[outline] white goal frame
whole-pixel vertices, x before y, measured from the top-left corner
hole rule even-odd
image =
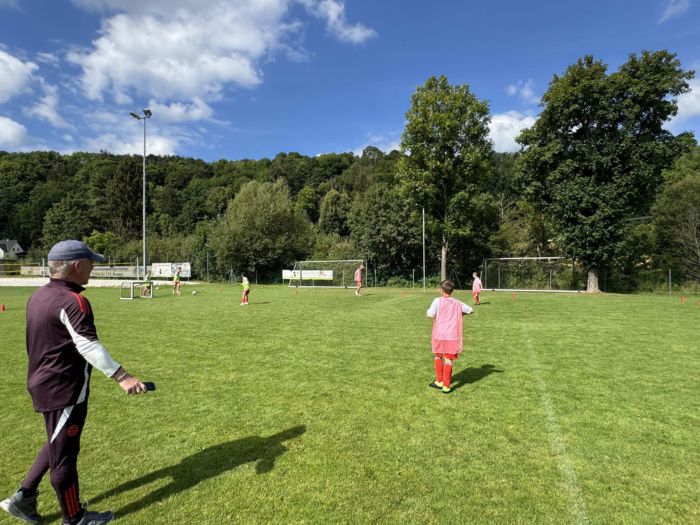
[[[310,260],[296,261],[292,271],[283,271],[283,280],[288,279],[290,288],[355,288],[354,275],[357,268],[361,263],[366,268],[363,272],[363,280],[366,286],[367,278],[367,268],[364,259],[350,260]]]
[[[528,292],[553,292],[568,293],[579,292],[580,290],[570,288],[573,278],[567,283],[567,287],[560,287],[556,277],[561,273],[560,268],[570,269],[573,277],[574,267],[573,261],[565,257],[506,257],[502,258],[487,258],[483,260],[482,273],[483,288],[495,291]],[[503,266],[512,266],[520,264],[526,265],[531,264],[534,269],[542,269],[539,280],[541,287],[535,284],[536,279],[532,279],[529,283],[521,280],[522,286],[507,286],[518,278],[512,278],[512,271],[508,272]]]

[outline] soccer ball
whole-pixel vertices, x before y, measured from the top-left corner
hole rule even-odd
[[[196,295],[197,293],[197,292],[195,289],[193,292],[192,290],[192,295]]]

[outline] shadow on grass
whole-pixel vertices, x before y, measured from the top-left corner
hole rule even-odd
[[[451,386],[454,390],[458,389],[467,384],[472,384],[483,379],[488,376],[494,373],[501,373],[504,371],[496,368],[493,364],[483,364],[480,368],[470,367],[464,369],[458,373],[452,376]]]
[[[170,483],[119,509],[115,509],[115,514],[120,518],[148,507],[169,497],[192,488],[201,482],[215,477],[246,463],[256,462],[255,469],[258,474],[263,474],[272,470],[276,459],[288,450],[283,442],[300,437],[306,430],[306,426],[300,425],[265,438],[257,436],[248,437],[212,446],[183,459],[180,463],[169,466],[124,483],[90,500],[91,507],[103,500],[123,493],[164,478],[171,478]]]

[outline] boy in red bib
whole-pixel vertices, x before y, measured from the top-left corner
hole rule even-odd
[[[452,393],[451,380],[453,361],[457,359],[463,348],[463,323],[462,316],[473,313],[473,309],[460,301],[451,297],[454,287],[451,281],[445,280],[440,283],[441,297],[434,299],[426,315],[433,319],[432,340],[432,349],[434,357],[436,380],[429,384],[430,387],[441,389],[444,394]]]
[[[480,304],[480,293],[482,289],[482,283],[477,272],[473,272],[472,296],[473,296],[475,306]]]

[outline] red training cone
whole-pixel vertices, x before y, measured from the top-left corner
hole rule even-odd
[[[516,298],[516,294],[514,293],[512,293],[512,300],[515,300]]]
[[[686,301],[686,297],[685,296],[681,296],[680,299],[680,300],[683,305]]]
[[[6,311],[6,308],[4,303],[3,302],[0,306],[0,311]]]

